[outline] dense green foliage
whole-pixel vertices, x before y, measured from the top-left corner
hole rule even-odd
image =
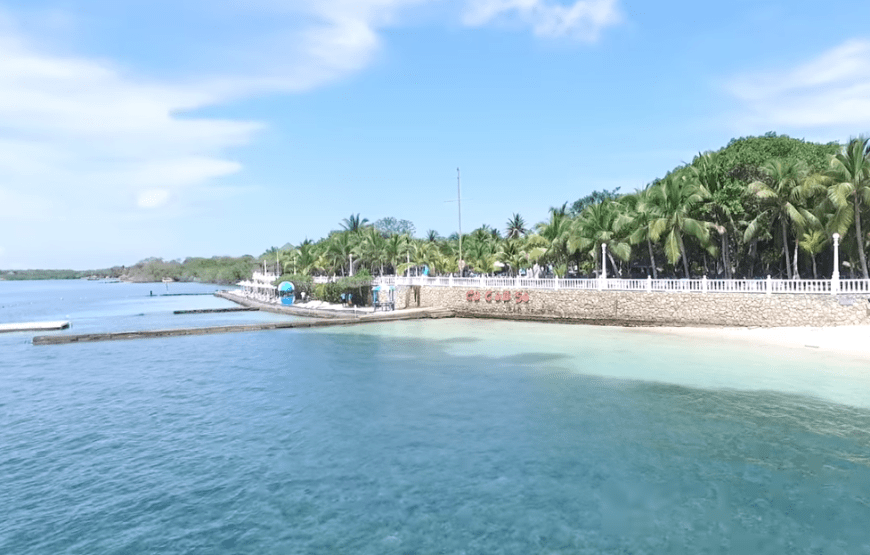
[[[88,272],[71,270],[0,270],[0,280],[44,280],[67,279],[75,279],[84,278],[94,274],[92,271]],[[102,276],[107,274],[98,274]]]
[[[487,224],[459,238],[455,233],[445,239],[431,229],[422,240],[414,237],[414,223],[390,217],[372,223],[353,213],[325,238],[271,248],[258,259],[246,257],[188,258],[182,262],[147,259],[131,267],[89,272],[55,271],[29,271],[1,274],[6,280],[97,275],[144,281],[174,280],[232,283],[249,278],[255,269],[278,265],[302,291],[333,301],[356,286],[361,298],[364,290],[349,281],[314,288],[310,276],[341,276],[362,281],[364,275],[460,274],[478,274],[596,276],[605,271],[611,277],[689,277],[733,278],[830,276],[833,269],[832,235],[839,233],[843,277],[868,277],[866,249],[870,239],[863,225],[870,217],[870,141],[855,138],[846,144],[819,144],[770,133],[763,136],[734,139],[719,151],[702,153],[633,193],[620,194],[619,189],[595,191],[573,202],[551,208],[545,220],[530,226],[518,212],[509,216],[503,231]]]
[[[719,151],[703,153],[634,193],[620,194],[619,189],[595,191],[571,203],[551,208],[547,219],[531,227],[518,212],[509,217],[503,231],[486,225],[462,236],[461,249],[466,274],[526,274],[535,269],[538,275],[596,276],[605,270],[614,277],[697,277],[704,275],[713,278],[831,276],[832,267],[831,236],[840,233],[844,277],[865,277],[867,237],[861,223],[870,217],[870,159],[867,140],[854,140],[845,146],[835,143],[819,144],[770,133],[763,136],[734,139]],[[342,222],[342,229],[318,241],[307,240],[297,247],[280,249],[278,256],[285,269],[302,274],[350,276],[365,268],[373,274],[413,274],[428,266],[429,275],[459,273],[460,241],[456,233],[444,239],[431,229],[423,239],[414,239],[410,222],[400,230],[396,218],[384,218],[373,225],[356,213]]]

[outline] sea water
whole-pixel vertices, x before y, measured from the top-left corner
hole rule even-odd
[[[865,359],[831,355],[807,349],[761,348],[735,342],[689,339],[628,329],[450,319],[34,347],[25,333],[0,334],[0,553],[393,554],[466,553],[870,553],[870,365]],[[152,297],[163,284],[0,283],[0,321],[71,319],[74,332],[160,328],[185,320],[185,326],[279,317],[254,313],[172,316],[173,309],[229,306],[213,297]],[[208,286],[185,286],[204,293]]]

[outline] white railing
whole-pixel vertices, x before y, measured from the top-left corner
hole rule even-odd
[[[463,278],[449,276],[443,277],[417,277],[384,276],[373,279],[373,284],[401,286],[427,286],[506,289],[550,289],[595,290],[682,293],[746,293],[769,294],[870,294],[870,280],[858,279],[821,280],[749,279],[713,280],[705,278],[699,279],[558,279],[487,277]]]

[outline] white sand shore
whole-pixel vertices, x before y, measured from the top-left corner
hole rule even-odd
[[[719,339],[747,344],[758,345],[762,344],[851,355],[870,359],[870,326],[840,326],[838,327],[789,327],[767,328],[746,328],[664,327],[636,328],[647,332],[711,339]]]

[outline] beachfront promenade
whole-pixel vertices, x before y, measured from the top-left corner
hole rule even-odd
[[[559,321],[580,323],[637,326],[703,326],[774,327],[870,325],[870,280],[856,279],[799,280],[763,279],[759,280],[661,279],[549,279],[490,277],[461,278],[455,277],[407,277],[386,276],[373,279],[373,284],[394,286],[396,290],[396,308],[426,307],[448,309],[458,316]]]
[[[769,277],[765,279],[651,279],[594,278],[590,279],[565,279],[553,278],[547,279],[516,277],[484,277],[462,278],[450,276],[438,277],[417,277],[383,276],[372,280],[376,284],[399,286],[461,287],[484,288],[507,288],[541,290],[622,291],[680,293],[722,293],[839,295],[838,294],[870,294],[870,280],[858,279],[773,279]]]

